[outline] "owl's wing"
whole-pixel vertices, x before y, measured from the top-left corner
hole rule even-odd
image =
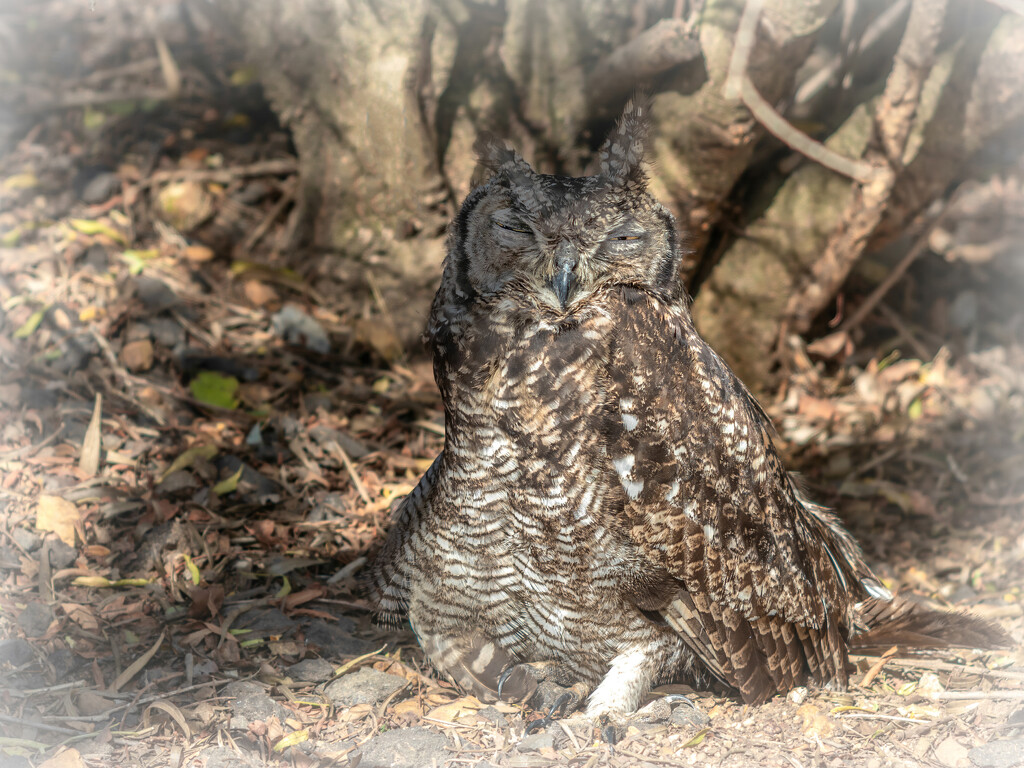
[[[803,500],[774,448],[768,419],[738,378],[694,330],[684,309],[639,290],[621,288],[612,306],[615,330],[609,361],[610,402],[608,432],[609,470],[618,475],[625,493],[625,512],[633,539],[651,560],[681,582],[681,589],[660,611],[718,678],[739,689],[747,701],[759,701],[804,681],[808,673],[819,682],[846,683],[846,638],[853,602],[885,591],[872,577],[855,543],[829,511]]]

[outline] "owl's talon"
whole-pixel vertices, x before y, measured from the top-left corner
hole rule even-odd
[[[549,726],[553,721],[555,715],[560,709],[563,716],[566,714],[566,707],[577,697],[571,691],[567,691],[559,696],[553,704],[546,715],[539,719],[533,721],[527,725],[524,731],[524,735],[528,735],[536,731],[541,730]]]
[[[669,704],[682,703],[687,705],[691,708],[697,710],[699,709],[696,703],[686,695],[680,694],[666,694],[662,700]]]

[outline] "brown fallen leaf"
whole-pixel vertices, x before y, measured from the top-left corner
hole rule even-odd
[[[85,477],[89,478],[95,476],[99,470],[101,455],[102,417],[102,393],[96,393],[93,413],[89,424],[85,433],[79,458],[79,468]]]
[[[58,496],[46,495],[41,495],[38,500],[36,516],[36,527],[40,530],[54,532],[67,545],[73,547],[75,543],[75,533],[76,525],[80,523],[80,514],[75,504]]]

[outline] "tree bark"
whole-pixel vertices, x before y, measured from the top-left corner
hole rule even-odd
[[[334,267],[371,273],[409,343],[419,334],[442,260],[444,225],[471,187],[476,163],[472,147],[483,130],[510,139],[541,172],[581,174],[628,97],[639,87],[654,93],[653,191],[675,211],[690,254],[683,267],[688,278],[701,266],[693,312],[699,328],[756,391],[771,385],[773,351],[783,322],[801,333],[829,303],[864,249],[891,239],[970,170],[971,158],[996,139],[1016,147],[1010,128],[1023,115],[1024,20],[984,1],[950,0],[951,13],[914,14],[887,13],[883,0],[856,4],[859,20],[842,19],[835,0],[691,0],[680,2],[646,0],[220,0],[214,5],[226,28],[242,37],[275,109],[292,132],[299,156],[301,184],[292,220],[295,254],[331,252]],[[785,119],[799,92],[820,96],[799,106],[839,161],[833,167],[860,170],[872,163],[891,174],[880,187],[849,179],[786,151],[760,124],[772,110],[773,134],[801,137]],[[890,74],[897,38],[914,41],[930,24],[933,55],[918,56],[906,46]],[[886,17],[859,60],[853,35]],[[737,29],[756,2],[758,12],[737,56]],[[726,89],[735,60],[744,64],[744,90]],[[833,73],[825,80],[814,76],[819,66]],[[759,118],[747,107],[756,95]],[[919,9],[937,0],[915,0]]]

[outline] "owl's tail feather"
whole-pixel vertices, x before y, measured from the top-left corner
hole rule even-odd
[[[917,649],[957,647],[992,650],[1012,647],[1013,641],[1003,629],[990,621],[961,612],[944,611],[916,603],[904,598],[896,597],[891,600],[870,598],[858,604],[855,609],[856,629],[850,640],[850,649],[865,652],[882,652],[894,646]]]

